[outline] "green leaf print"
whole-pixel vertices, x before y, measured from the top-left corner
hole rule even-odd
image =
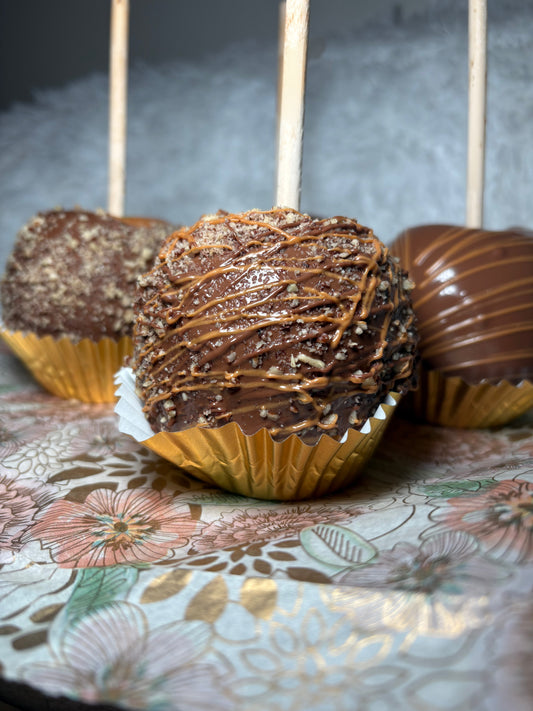
[[[462,480],[445,482],[434,484],[430,484],[420,487],[420,492],[432,498],[438,498],[449,499],[480,492],[494,487],[498,484],[492,479],[481,479],[477,480]]]
[[[117,565],[118,566],[84,568],[77,571],[77,578],[71,596],[62,610],[53,623],[50,636],[52,646],[59,642],[64,632],[75,625],[85,616],[118,600],[123,600],[137,579],[139,570],[132,566]]]
[[[352,567],[366,564],[376,556],[377,550],[370,542],[352,531],[346,528],[332,524],[319,524],[302,530],[300,534],[301,545],[308,554],[322,563],[337,568]]]

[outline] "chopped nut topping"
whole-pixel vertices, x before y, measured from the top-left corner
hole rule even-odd
[[[319,369],[323,369],[327,366],[321,359],[311,357],[303,353],[299,353],[296,358],[297,360],[305,363]]]

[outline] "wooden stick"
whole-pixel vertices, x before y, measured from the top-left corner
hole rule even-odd
[[[118,217],[123,216],[125,195],[127,108],[128,50],[129,18],[129,0],[111,0],[110,64],[109,128],[108,201],[108,211]]]
[[[276,205],[299,209],[300,200],[304,110],[309,8],[309,0],[286,0],[283,59],[282,64],[281,97],[279,112],[279,132],[277,152],[278,159],[277,164]]]
[[[483,224],[484,183],[485,161],[486,92],[487,68],[486,52],[487,42],[487,9],[486,0],[469,0],[469,82],[467,180],[466,209],[466,226],[472,228],[480,228]]]

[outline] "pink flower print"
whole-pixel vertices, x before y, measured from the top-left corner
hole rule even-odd
[[[14,453],[20,446],[20,440],[17,432],[13,432],[10,427],[6,426],[5,422],[5,418],[0,418],[0,457],[4,459]]]
[[[397,472],[398,462],[409,473],[410,477],[426,478],[428,467],[440,477],[443,475],[454,478],[471,478],[472,472],[483,466],[484,471],[495,469],[515,461],[520,462],[527,456],[533,455],[533,445],[530,437],[524,437],[519,440],[512,439],[512,432],[504,430],[496,432],[480,430],[465,430],[454,428],[437,428],[426,425],[414,425],[406,420],[397,419],[387,431],[388,447],[379,450],[376,454],[378,462],[389,462]],[[411,446],[412,438],[416,438],[416,449]]]
[[[139,489],[116,492],[103,488],[91,492],[83,503],[60,500],[53,503],[30,532],[32,538],[40,538],[44,546],[48,547],[54,560],[62,567],[84,567],[151,562],[164,559],[172,554],[172,549],[185,546],[197,523],[191,518],[188,506],[178,503],[172,496],[149,489]]]
[[[7,563],[12,561],[14,553],[18,551],[23,545],[22,537],[33,522],[34,518],[41,508],[49,504],[56,492],[55,487],[30,479],[17,479],[0,472],[0,565]]]
[[[0,461],[5,461],[19,450],[24,445],[38,440],[46,436],[51,429],[40,420],[34,416],[23,412],[10,412],[8,416],[0,419]]]
[[[99,418],[112,415],[113,405],[108,403],[99,404],[93,403],[85,403],[59,398],[41,390],[26,389],[4,394],[1,399],[6,408],[16,417],[18,412],[29,414],[40,420],[47,420],[59,423],[69,423],[73,421],[73,411],[77,417]]]
[[[447,527],[468,532],[480,540],[486,549],[493,555],[510,562],[520,563],[533,559],[533,484],[523,480],[503,480],[493,488],[481,495],[450,498],[447,503],[449,507],[434,513],[432,517]]]
[[[136,452],[140,446],[132,439],[121,434],[118,430],[114,420],[87,420],[79,424],[76,429],[76,435],[66,445],[62,459],[74,459],[80,456],[89,455],[94,458],[101,458],[116,452]]]
[[[198,661],[206,650],[210,637],[210,630],[207,624],[200,621],[176,621],[151,630],[148,621],[141,609],[129,603],[119,602],[107,606],[89,615],[67,631],[51,663],[33,663],[22,675],[51,695],[66,695],[88,703],[115,703],[137,709],[167,709],[171,711],[230,711],[233,707],[225,693],[220,671],[214,664]]]
[[[426,539],[419,547],[407,542],[398,543],[390,550],[380,551],[377,560],[363,567],[359,567],[339,575],[338,580],[341,584],[362,587],[383,587],[429,594],[440,590],[449,594],[460,594],[470,589],[476,592],[488,585],[492,585],[502,580],[507,574],[506,570],[479,555],[477,542],[472,536],[461,531],[446,531]]]
[[[228,513],[222,513],[218,519],[204,526],[194,538],[191,553],[203,553],[230,547],[284,538],[288,539],[296,537],[302,529],[321,523],[328,523],[350,518],[354,515],[354,511],[348,508],[306,505],[298,505],[279,509],[252,508],[246,509],[237,509]]]

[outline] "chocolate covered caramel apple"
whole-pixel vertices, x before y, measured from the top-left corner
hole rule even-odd
[[[438,371],[445,376],[458,376],[468,383],[508,381],[512,383],[533,379],[533,233],[520,229],[493,231],[443,225],[422,225],[405,230],[392,242],[391,252],[397,255],[416,285],[413,294],[413,304],[418,320],[421,359],[425,369]]]
[[[133,302],[137,276],[150,267],[164,239],[174,228],[164,221],[145,218],[115,218],[103,212],[89,212],[81,209],[69,210],[57,209],[37,214],[19,231],[0,286],[3,322],[6,327],[14,331],[31,332],[39,336],[66,337],[75,342],[87,338],[97,341],[104,337],[118,339],[126,335],[131,336],[133,324]]]
[[[168,237],[152,270],[141,276],[135,310],[133,370],[145,413],[153,431],[178,431],[197,426],[215,428],[235,421],[246,435],[267,427],[274,439],[281,440],[295,432],[307,443],[315,443],[323,432],[338,438],[349,428],[359,428],[391,391],[404,393],[413,386],[417,336],[410,296],[412,283],[371,230],[348,218],[314,219],[289,208],[233,214],[222,212],[208,216]]]

